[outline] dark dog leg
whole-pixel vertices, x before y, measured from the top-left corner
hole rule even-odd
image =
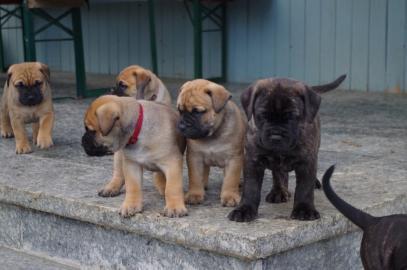
[[[236,207],[233,211],[229,213],[228,218],[233,221],[242,222],[248,222],[253,220],[256,218],[261,197],[261,190],[264,174],[265,168],[263,163],[256,160],[246,158],[246,154],[245,159],[243,174],[244,172],[243,192],[241,201],[238,207]]]
[[[272,171],[273,181],[273,185],[271,190],[267,196],[266,197],[266,202],[273,203],[283,203],[288,201],[291,196],[290,192],[288,190],[288,178],[289,180],[288,172],[285,172],[278,169],[273,169]]]
[[[320,216],[314,205],[314,193],[316,174],[316,164],[306,164],[299,167],[295,170],[296,176],[296,186],[294,200],[294,206],[293,210],[291,214],[291,218],[301,220],[314,220],[320,218]]]

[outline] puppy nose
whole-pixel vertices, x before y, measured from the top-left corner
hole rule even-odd
[[[179,130],[183,131],[187,128],[186,127],[185,123],[181,122],[179,122],[178,126]]]
[[[281,140],[282,138],[282,136],[281,135],[273,134],[275,135],[271,135],[271,139],[274,140]]]

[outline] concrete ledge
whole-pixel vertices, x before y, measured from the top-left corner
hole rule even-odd
[[[189,217],[177,219],[166,218],[160,215],[165,202],[152,185],[151,174],[146,174],[144,183],[144,212],[130,219],[121,219],[117,212],[124,195],[114,198],[101,198],[96,195],[98,190],[111,175],[112,157],[92,158],[86,157],[80,146],[80,140],[83,130],[81,118],[87,103],[70,101],[55,104],[57,121],[54,134],[55,148],[47,151],[35,150],[34,154],[18,156],[14,154],[14,140],[0,140],[0,240],[0,245],[49,253],[57,257],[65,255],[86,265],[129,265],[143,262],[154,267],[143,250],[147,249],[156,260],[163,259],[162,264],[190,266],[196,268],[204,268],[214,262],[235,268],[268,268],[292,262],[292,268],[304,266],[304,261],[324,269],[329,265],[338,270],[338,265],[351,266],[359,263],[357,251],[360,236],[356,229],[329,204],[321,191],[316,191],[316,206],[322,217],[319,221],[305,222],[293,221],[288,218],[292,207],[292,202],[272,206],[262,200],[259,219],[249,224],[240,224],[228,221],[225,217],[232,209],[220,206],[219,198],[222,175],[219,169],[211,170],[207,199],[203,205],[189,207]],[[319,159],[319,176],[333,163],[337,163],[337,170],[332,181],[335,189],[345,200],[373,214],[407,213],[407,187],[406,183],[407,145],[405,136],[407,108],[407,98],[342,92],[338,91],[324,97],[322,112],[322,143]],[[267,172],[263,190],[263,199],[271,187],[271,175]],[[295,179],[291,174],[289,188],[293,193]],[[334,256],[335,252],[342,255],[342,261]],[[384,106],[386,110],[375,109],[376,105]],[[77,253],[79,248],[84,255],[80,257]],[[374,119],[369,116],[371,111],[375,112]],[[126,248],[138,256],[126,253]]]

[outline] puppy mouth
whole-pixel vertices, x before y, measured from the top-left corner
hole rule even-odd
[[[43,99],[42,95],[29,95],[31,96],[22,95],[21,97],[20,95],[19,101],[22,105],[29,106],[34,106],[40,104],[43,100]]]
[[[100,156],[111,155],[112,151],[106,146],[101,144],[97,144],[95,136],[96,132],[87,130],[83,136],[82,137],[82,146],[84,149],[87,155],[92,156]]]
[[[198,127],[192,126],[186,126],[183,122],[179,122],[177,126],[178,131],[185,137],[189,139],[201,139],[207,137],[210,133],[210,131],[209,130]]]

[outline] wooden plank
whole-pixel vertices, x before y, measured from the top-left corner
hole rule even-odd
[[[341,87],[343,89],[350,89],[351,74],[350,73],[351,46],[352,12],[352,0],[342,0],[337,2],[336,13],[336,30],[335,63],[335,74],[340,74],[347,73],[348,77],[343,83]]]
[[[335,30],[336,0],[325,0],[321,2],[321,37],[320,60],[320,82],[326,82],[330,81],[335,78],[339,75],[334,73],[335,61]]]
[[[288,77],[290,73],[290,51],[289,47],[290,41],[290,1],[281,0],[277,1],[275,7],[278,11],[277,15],[274,21],[277,27],[276,34],[279,40],[275,40],[276,44],[276,56],[275,75],[281,77]]]
[[[305,81],[310,84],[320,84],[320,72],[319,74],[320,66],[320,32],[321,22],[320,11],[321,5],[320,0],[310,0],[306,2],[305,30]]]
[[[387,54],[386,77],[386,88],[392,91],[398,92],[399,90],[404,88],[404,77],[404,58],[405,54],[404,43],[405,38],[404,35],[405,31],[404,26],[405,28],[406,13],[405,15],[406,5],[405,0],[393,0],[388,2],[388,6],[387,37]]]
[[[248,41],[247,37],[248,33],[248,16],[247,12],[250,2],[247,0],[243,1],[237,1],[232,5],[235,5],[235,9],[229,11],[234,12],[229,15],[230,20],[229,22],[231,34],[233,33],[233,36],[231,40],[229,40],[228,49],[231,53],[229,61],[230,65],[230,81],[240,82],[248,80],[248,51],[247,53],[248,45]]]
[[[379,0],[371,0],[370,12],[369,29],[369,54],[368,61],[369,59],[368,82],[368,91],[384,91],[386,84],[386,11],[387,1]]]
[[[305,80],[305,12],[306,0],[291,0],[291,4],[290,33],[291,33],[290,38],[290,77],[292,77],[301,80]]]
[[[367,91],[368,62],[369,38],[368,34],[369,12],[369,0],[359,0],[353,2],[353,21],[352,30],[351,73],[351,90],[360,90]]]
[[[259,16],[261,20],[262,28],[260,35],[261,37],[261,51],[260,49],[261,55],[260,59],[261,67],[261,73],[258,77],[264,78],[268,77],[272,77],[274,73],[274,66],[275,52],[274,48],[276,43],[275,40],[275,25],[272,18],[276,12],[274,9],[274,1],[263,0]]]
[[[248,26],[247,38],[248,42],[247,46],[247,63],[249,75],[248,73],[245,79],[252,81],[258,79],[263,76],[261,76],[261,64],[260,66],[262,55],[262,42],[265,37],[262,35],[263,29],[262,11],[264,10],[265,2],[261,0],[254,2],[252,1],[248,3]]]

